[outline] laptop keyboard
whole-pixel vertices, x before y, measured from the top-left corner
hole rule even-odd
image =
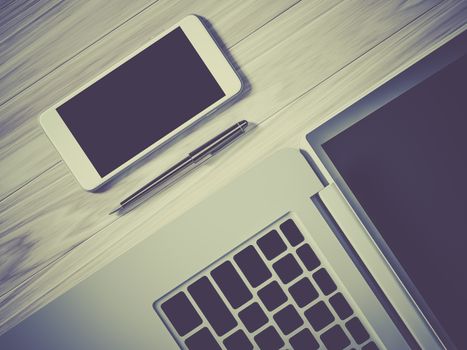
[[[333,350],[350,349],[377,350],[378,347],[338,286],[322,262],[293,219],[286,217],[241,245],[154,303],[154,307],[182,349],[195,350],[249,350],[253,349],[270,350],[288,349],[301,350],[326,349]]]

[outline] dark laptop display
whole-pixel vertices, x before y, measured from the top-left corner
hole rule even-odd
[[[324,143],[322,147],[381,235],[386,244],[395,256],[436,317],[459,349],[467,349],[467,333],[465,329],[467,310],[467,101],[467,56],[464,56]]]

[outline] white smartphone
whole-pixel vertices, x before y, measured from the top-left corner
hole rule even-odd
[[[204,116],[241,91],[242,82],[198,17],[191,14],[115,65],[49,109],[40,116],[41,125],[73,174],[84,189],[94,190],[135,162]]]

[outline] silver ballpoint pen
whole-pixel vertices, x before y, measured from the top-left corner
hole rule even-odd
[[[201,165],[215,154],[233,142],[244,134],[249,124],[246,120],[242,120],[227,129],[191,152],[183,159],[165,171],[154,179],[132,194],[123,200],[120,205],[110,212],[109,215],[122,210],[130,206],[144,197],[151,192],[157,189],[160,191],[172,184],[189,172]]]

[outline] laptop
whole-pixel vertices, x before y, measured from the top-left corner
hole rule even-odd
[[[176,220],[25,320],[0,337],[0,349],[112,349],[265,350],[288,349],[301,350],[324,349],[466,349],[467,285],[467,156],[467,115],[466,111],[467,33],[462,33],[368,95],[304,136],[301,149],[280,150],[248,171]]]

